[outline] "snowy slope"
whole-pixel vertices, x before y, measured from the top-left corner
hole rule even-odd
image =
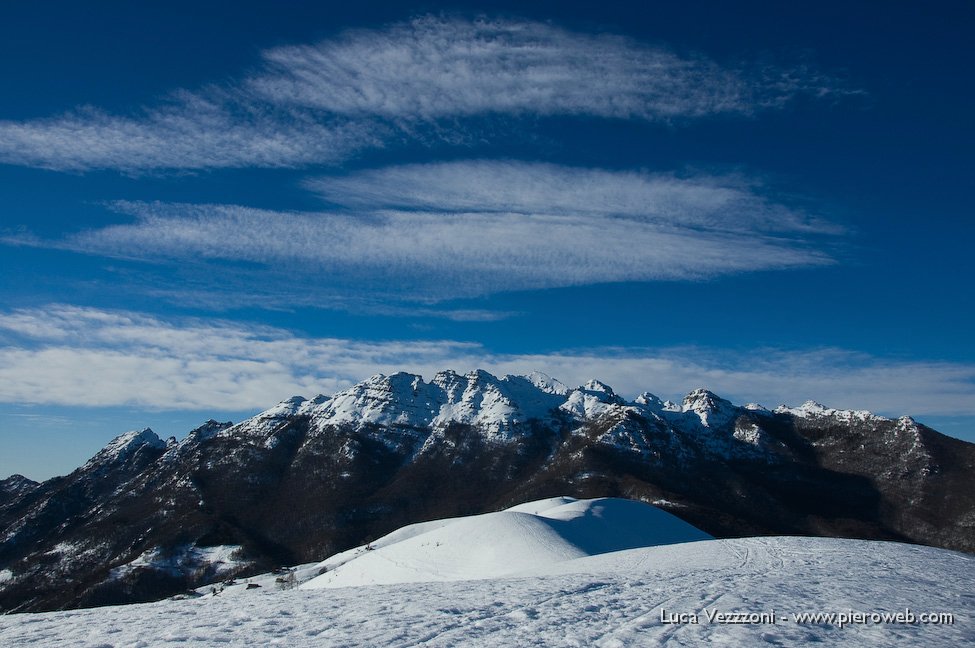
[[[281,591],[263,586],[239,596],[206,596],[197,599],[59,612],[0,616],[0,645],[11,648],[46,646],[269,646],[506,646],[529,645],[612,647],[642,645],[683,646],[813,645],[828,646],[963,646],[975,642],[975,597],[970,590],[975,578],[975,558],[944,550],[895,543],[829,539],[780,537],[706,541],[622,551],[572,560],[512,578],[313,590]],[[807,612],[900,612],[907,608],[914,612],[946,612],[954,614],[954,624],[933,625],[894,623],[844,625],[835,622],[798,623],[792,615]],[[763,613],[775,610],[776,623],[708,624],[705,611]],[[661,614],[698,614],[698,624],[666,624]]]
[[[640,502],[609,498],[580,500],[565,497],[524,504],[500,512],[410,526],[359,549],[329,559],[320,564],[328,571],[302,586],[311,589],[412,582],[468,580],[498,577],[542,566],[549,566],[577,558],[637,547],[710,539],[708,535],[667,512]]]

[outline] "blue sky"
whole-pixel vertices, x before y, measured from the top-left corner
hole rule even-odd
[[[149,425],[162,435],[180,436],[209,417],[238,420],[293,394],[330,393],[377,372],[487,369],[501,374],[541,370],[571,384],[596,376],[629,397],[645,390],[673,399],[702,385],[738,402],[799,404],[807,399],[894,416],[908,414],[951,435],[975,441],[972,257],[975,92],[971,83],[975,10],[970,3],[560,3],[423,4],[359,2],[345,8],[313,2],[6,3],[0,10],[0,411],[0,476],[18,472],[39,479],[71,471],[117,433]]]

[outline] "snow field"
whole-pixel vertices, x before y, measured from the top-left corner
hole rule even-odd
[[[714,540],[668,513],[640,502],[612,499],[578,500],[562,497],[526,503],[498,513],[427,522],[404,527],[372,543],[293,570],[301,589],[281,589],[274,574],[264,575],[230,587],[215,595],[153,603],[48,613],[0,616],[0,647],[79,646],[106,648],[165,646],[602,646],[741,646],[745,645],[958,646],[975,644],[975,556],[900,543],[814,538],[779,537]],[[953,614],[952,624],[799,623],[793,614],[897,612]],[[742,624],[709,623],[707,612],[766,614],[772,621]]]
[[[970,555],[894,543],[808,538],[751,538],[739,540],[716,540],[631,550],[578,559],[543,569],[532,577],[399,584],[319,590],[276,591],[265,587],[234,598],[221,596],[139,605],[0,617],[0,645],[16,648],[23,646],[271,646],[576,646],[693,645],[740,646],[813,644],[827,646],[964,646],[975,642],[975,593],[975,562]],[[916,611],[946,611],[955,614],[954,625],[803,625],[785,621],[773,625],[663,624],[660,610],[700,614],[706,607],[726,612],[760,612],[770,609],[783,613],[830,611],[897,611],[906,607]]]

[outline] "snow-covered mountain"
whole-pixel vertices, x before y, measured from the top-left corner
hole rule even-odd
[[[678,405],[646,393],[629,402],[597,380],[573,389],[543,374],[497,377],[481,370],[464,375],[445,370],[428,381],[412,374],[377,375],[333,396],[293,397],[237,425],[209,421],[180,440],[162,440],[149,429],[121,435],[74,473],[39,484],[13,478],[0,483],[0,610],[34,610],[154,599],[221,578],[315,560],[375,540],[397,528],[418,521],[499,511],[517,502],[564,494],[582,498],[623,497],[658,504],[711,535],[806,534],[904,540],[975,552],[975,445],[944,436],[906,417],[896,420],[809,403],[797,408],[740,407],[704,389],[692,391]]]
[[[967,593],[975,576],[975,560],[963,553],[891,542],[795,537],[762,537],[716,540],[662,510],[640,502],[616,499],[577,500],[563,496],[522,504],[496,513],[430,521],[401,528],[371,543],[313,563],[215,585],[156,603],[34,614],[0,615],[0,644],[12,648],[75,645],[146,645],[243,646],[293,645],[312,646],[551,646],[708,645],[943,646],[972,643],[975,599]]]

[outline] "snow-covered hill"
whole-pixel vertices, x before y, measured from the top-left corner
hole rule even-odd
[[[367,544],[334,555],[322,561],[251,577],[233,584],[215,583],[223,596],[234,596],[246,591],[248,585],[275,586],[287,582],[309,589],[329,589],[354,586],[415,582],[471,580],[493,578],[558,564],[583,557],[635,548],[712,539],[709,535],[664,510],[641,502],[616,498],[582,500],[561,496],[521,504],[495,513],[434,520],[408,525]],[[204,586],[195,590],[202,594],[210,592],[214,586]]]
[[[707,536],[664,512],[633,501],[558,498],[515,507],[497,514],[435,521],[400,529],[362,550],[349,552],[298,570],[308,576],[331,564],[330,570],[295,590],[283,578],[259,577],[199,598],[71,611],[0,616],[0,645],[11,648],[72,645],[149,647],[171,645],[236,646],[515,646],[747,645],[958,646],[975,642],[975,558],[945,550],[889,542],[787,537],[704,540],[613,550],[637,542],[667,542]],[[398,583],[366,585],[387,570]],[[491,529],[497,532],[496,554],[491,555]],[[803,620],[804,613],[835,615]],[[921,623],[934,612],[939,623]]]
[[[573,500],[569,497],[530,503],[500,512],[406,527],[370,544],[368,550],[353,553],[353,559],[327,561],[320,566],[329,570],[302,586],[310,589],[408,582],[465,580],[497,577],[591,555],[638,547],[706,539],[711,537],[665,511],[640,502],[619,499]]]

